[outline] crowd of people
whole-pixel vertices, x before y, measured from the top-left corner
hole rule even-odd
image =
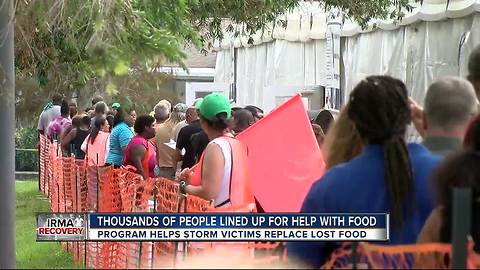
[[[388,76],[369,76],[357,84],[339,115],[327,130],[313,123],[312,130],[323,153],[327,172],[311,188],[304,201],[301,212],[344,213],[389,212],[392,218],[389,244],[409,244],[417,242],[451,242],[452,188],[467,187],[472,189],[471,235],[476,243],[474,250],[480,253],[480,136],[479,100],[480,96],[480,45],[470,56],[468,78],[442,77],[433,82],[427,90],[423,108],[409,97],[407,88],[401,80]],[[148,114],[137,116],[133,108],[114,102],[110,107],[99,97],[92,99],[92,109],[82,113],[77,112],[75,103],[64,101],[60,95],[55,95],[40,116],[38,128],[39,132],[61,143],[64,153],[86,160],[89,165],[124,167],[132,169],[144,178],[161,176],[173,180],[186,182],[185,192],[213,201],[216,207],[237,207],[256,204],[249,175],[247,148],[234,136],[263,118],[263,111],[256,106],[234,107],[224,95],[212,93],[188,106],[181,103],[172,106],[168,100],[160,100]],[[296,242],[287,244],[289,258],[311,267],[320,267],[339,244],[334,242]],[[405,134],[411,123],[423,138],[423,143],[406,143]]]
[[[452,243],[453,188],[470,188],[472,192],[470,233],[474,243],[474,251],[480,254],[480,172],[478,168],[480,157],[480,117],[479,110],[480,88],[480,45],[473,50],[469,58],[468,79],[457,77],[442,77],[433,82],[427,90],[423,108],[408,96],[408,91],[403,81],[387,76],[369,76],[357,84],[351,93],[349,99],[330,129],[326,134],[322,145],[327,171],[311,188],[303,203],[301,212],[350,213],[386,212],[391,213],[390,240],[387,244],[406,244],[439,242]],[[289,259],[309,267],[320,267],[340,244],[332,242],[293,242],[287,244]],[[423,139],[422,143],[406,143],[405,134],[411,122]]]
[[[116,168],[122,167],[138,173],[145,179],[152,177],[162,177],[172,180],[183,180],[191,185],[185,186],[186,191],[208,200],[214,200],[217,205],[229,205],[232,196],[229,190],[231,179],[236,179],[241,186],[245,177],[235,168],[249,165],[246,161],[246,149],[237,141],[233,139],[235,135],[241,132],[263,117],[263,111],[256,106],[234,107],[224,95],[212,94],[196,100],[191,106],[181,103],[173,105],[168,100],[160,100],[152,109],[150,113],[137,116],[135,110],[131,107],[115,102],[108,106],[101,96],[97,96],[92,99],[92,106],[79,113],[75,102],[69,102],[60,95],[56,93],[40,115],[38,127],[39,133],[60,144],[64,156],[73,156],[78,159],[85,159],[88,166],[112,166]],[[242,164],[233,161],[245,160]]]

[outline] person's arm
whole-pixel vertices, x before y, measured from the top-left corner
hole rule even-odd
[[[85,154],[87,150],[87,146],[90,136],[90,135],[87,135],[87,136],[83,142],[81,146],[81,149]]]
[[[121,133],[120,131],[118,138],[120,146],[123,152],[124,151],[125,151],[126,146],[127,147],[134,135],[133,134],[130,130],[126,129],[124,131],[123,129]]]
[[[417,238],[417,243],[421,244],[430,243],[435,243],[440,242],[440,230],[442,223],[442,212],[441,207],[436,207],[432,212],[425,223],[420,233]],[[438,266],[438,262],[444,259],[440,254],[428,254],[428,253],[421,256],[416,257],[412,269],[432,269]]]
[[[71,129],[68,133],[61,141],[61,145],[63,149],[68,150],[68,147],[71,142],[76,136],[77,129]]]
[[[61,131],[60,135],[59,139],[60,137],[60,140],[64,140],[62,139],[65,138],[70,132],[71,131],[73,130],[73,125],[69,124],[71,125],[69,125]]]
[[[173,160],[174,169],[176,170],[178,165],[178,162],[182,160],[182,156],[181,153],[182,149],[184,149],[186,145],[187,139],[186,137],[188,134],[187,130],[182,128],[179,133],[178,136],[176,144],[176,149],[175,154]]]
[[[45,135],[45,130],[44,130],[45,128],[44,121],[43,117],[44,119],[44,114],[43,111],[40,115],[37,127],[37,129],[39,133],[39,134],[44,135]]]
[[[423,118],[424,111],[422,107],[414,100],[410,97],[409,100],[411,112],[411,116],[413,124],[420,136],[424,138],[425,136],[425,132]]]
[[[143,166],[142,162],[146,155],[146,148],[142,145],[136,145],[130,149],[130,158],[132,163],[137,170],[137,173],[141,175],[143,179],[147,179],[148,178],[147,173],[149,172],[145,172]]]
[[[178,166],[178,162],[182,159],[181,150],[180,151],[177,147],[177,149],[175,149],[175,152],[173,158],[173,167],[176,173]]]
[[[199,186],[186,185],[185,190],[188,194],[191,194],[200,197],[207,200],[215,199],[218,195],[220,191],[221,187],[221,181],[223,176],[225,160],[221,149],[218,145],[213,143],[208,146],[205,151],[205,155],[203,160],[202,177],[202,184]]]
[[[110,146],[111,134],[109,134],[107,140],[106,139],[105,152],[105,158],[104,163],[107,163],[108,154],[110,150]]]
[[[426,221],[417,239],[417,243],[426,243],[439,242],[440,240],[440,229],[442,222],[442,208],[440,207],[436,207],[432,212]]]

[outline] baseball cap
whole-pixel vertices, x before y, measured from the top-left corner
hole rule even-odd
[[[113,103],[111,107],[114,109],[116,109],[120,108],[120,103],[116,102],[114,103]]]
[[[173,111],[177,112],[184,113],[187,111],[188,107],[186,104],[183,103],[179,103],[177,104],[173,107]]]
[[[231,105],[228,99],[224,95],[217,93],[213,93],[204,97],[201,102],[197,102],[196,106],[202,116],[209,120],[215,119],[216,115],[220,113],[227,113],[227,119],[231,118]]]

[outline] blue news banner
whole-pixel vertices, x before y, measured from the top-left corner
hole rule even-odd
[[[66,241],[74,239],[78,240],[103,241],[344,241],[389,241],[389,214],[324,214],[302,213],[277,214],[203,213],[188,214],[154,213],[105,213],[71,214],[63,219],[53,214],[44,214],[38,217],[37,228],[37,241]],[[80,218],[86,222],[79,223]]]

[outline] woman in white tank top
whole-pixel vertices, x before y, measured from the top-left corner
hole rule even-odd
[[[232,163],[231,165],[232,156],[232,152],[231,147],[228,141],[221,137],[219,137],[210,142],[209,144],[214,144],[218,145],[221,149],[224,159],[223,174],[220,185],[220,189],[219,193],[214,200],[214,205],[217,207],[223,203],[227,202],[229,198],[230,180],[231,171]]]
[[[196,107],[200,117],[200,123],[203,129],[208,135],[210,142],[204,151],[201,172],[201,177],[202,181],[199,186],[187,185],[185,191],[190,194],[209,200],[214,200],[214,205],[217,207],[224,205],[229,202],[230,181],[232,162],[232,152],[231,147],[225,136],[233,137],[228,128],[228,124],[231,117],[231,105],[227,98],[223,95],[214,93],[206,96],[202,101],[196,103]],[[179,174],[179,179],[189,183],[193,173],[191,169],[186,169]]]

